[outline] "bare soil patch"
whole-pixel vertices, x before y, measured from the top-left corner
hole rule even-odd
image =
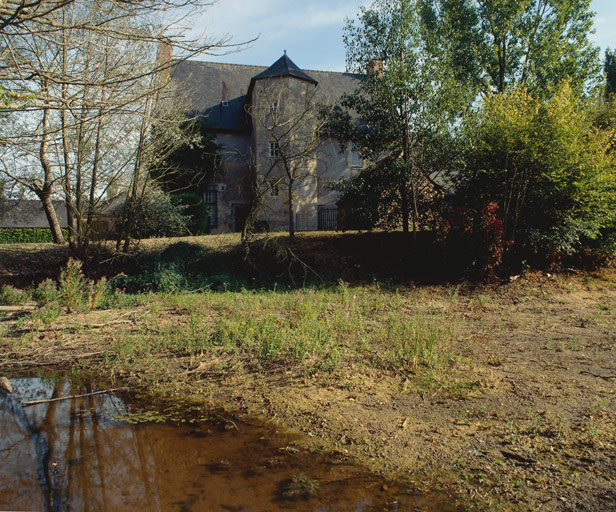
[[[468,498],[468,502],[487,510],[569,510],[602,511],[616,508],[616,283],[612,272],[592,278],[548,280],[540,277],[520,285],[462,295],[448,314],[461,325],[460,352],[469,356],[468,379],[461,381],[462,390],[452,387],[429,392],[419,389],[412,377],[377,371],[365,371],[349,375],[345,385],[316,378],[297,379],[290,375],[229,375],[212,387],[216,399],[234,402],[246,411],[257,412],[331,442],[339,450],[353,454],[381,471],[402,472],[426,486],[434,480]],[[419,308],[439,307],[445,300],[442,289],[426,291],[427,298]]]

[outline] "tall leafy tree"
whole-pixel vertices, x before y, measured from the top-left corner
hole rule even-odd
[[[348,70],[366,74],[355,94],[344,96],[330,126],[341,140],[350,140],[369,163],[358,179],[346,185],[356,195],[366,193],[401,224],[404,232],[418,232],[422,191],[438,163],[435,157],[444,155],[433,150],[448,133],[449,122],[466,89],[455,88],[455,76],[443,66],[438,49],[423,19],[423,3],[419,0],[378,0],[369,8],[362,8],[357,21],[349,20],[344,33]]]
[[[522,88],[489,96],[478,111],[466,121],[464,137],[467,154],[465,167],[454,175],[457,197],[479,219],[485,205],[496,203],[503,223],[503,239],[523,254],[547,256],[572,253],[588,245],[609,247],[616,225],[616,161],[608,146],[615,130],[607,125],[597,127],[596,113],[578,98],[567,82],[562,84],[547,100],[534,96]]]
[[[612,51],[608,48],[605,53],[604,69],[606,77],[605,93],[608,98],[613,94],[616,94],[616,51]]]
[[[532,91],[544,94],[565,79],[569,80],[574,91],[580,95],[589,83],[596,82],[599,71],[598,48],[593,45],[588,36],[592,32],[594,14],[590,9],[591,0],[424,0],[424,8],[432,27],[448,51],[448,61],[451,69],[470,78],[477,91],[484,94],[491,92],[501,93],[513,86],[523,85]]]
[[[184,142],[178,146],[155,168],[151,169],[150,173],[164,191],[172,194],[181,193],[191,193],[202,194],[207,188],[223,171],[222,148],[216,141],[216,137],[212,133],[205,119],[199,118],[180,127]]]

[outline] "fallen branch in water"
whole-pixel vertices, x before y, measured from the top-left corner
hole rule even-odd
[[[94,396],[98,395],[107,394],[120,391],[126,391],[133,388],[129,387],[122,387],[120,388],[114,388],[106,390],[89,393],[58,398],[45,400],[22,402],[22,406],[25,407],[41,404],[54,402],[81,398]]]
[[[220,415],[217,415],[217,417],[228,423],[230,423],[239,433],[239,429],[236,424],[236,423],[231,420]]]

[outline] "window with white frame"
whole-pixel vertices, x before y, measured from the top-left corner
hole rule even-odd
[[[352,143],[351,148],[351,167],[355,168],[359,168],[363,166],[363,161],[356,145]]]
[[[209,210],[210,215],[209,222],[209,226],[213,228],[218,226],[218,191],[216,186],[208,186],[208,187],[204,194],[204,201]]]
[[[269,154],[270,158],[274,158],[274,159],[279,157],[279,148],[275,141],[273,141],[269,143]]]

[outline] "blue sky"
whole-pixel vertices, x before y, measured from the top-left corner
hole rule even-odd
[[[221,0],[209,8],[194,25],[195,30],[218,38],[229,35],[235,43],[259,37],[255,42],[240,51],[216,57],[207,55],[203,60],[242,64],[269,66],[287,50],[288,54],[297,65],[304,69],[343,71],[345,67],[345,54],[342,38],[345,17],[355,17],[361,5],[370,5],[371,1],[352,0],[259,0]],[[596,33],[591,37],[602,49],[602,54],[607,47],[616,48],[616,0],[592,0],[592,8],[597,14],[595,20]]]

